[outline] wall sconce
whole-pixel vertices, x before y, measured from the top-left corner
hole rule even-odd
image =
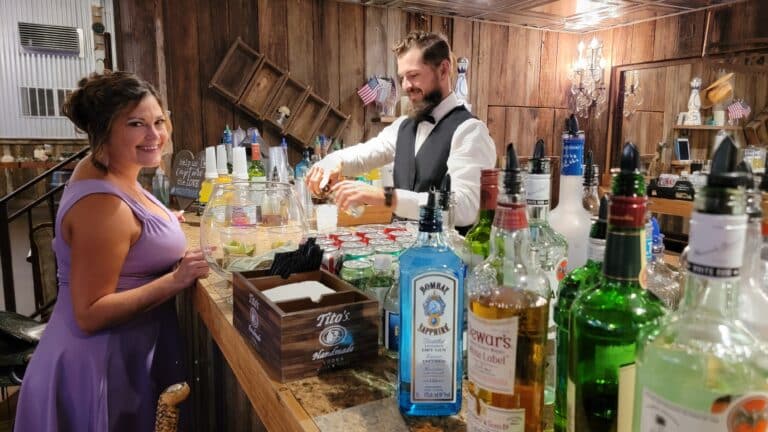
[[[588,117],[591,108],[596,119],[606,110],[607,100],[607,93],[603,77],[606,61],[602,57],[603,44],[594,37],[585,51],[585,45],[582,40],[578,45],[578,58],[572,65],[569,77],[572,82],[571,89],[571,110],[582,118]]]
[[[635,113],[643,102],[643,98],[639,81],[639,71],[637,70],[626,72],[625,79],[623,110],[624,117],[628,118]]]

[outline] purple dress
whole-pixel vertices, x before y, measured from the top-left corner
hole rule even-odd
[[[88,335],[81,331],[75,320],[69,283],[71,255],[70,247],[58,235],[52,242],[57,259],[59,287],[58,299],[46,329],[27,369],[20,392],[15,425],[16,432],[85,431],[153,431],[157,397],[168,385],[185,380],[185,369],[182,363],[183,349],[173,299],[122,324]],[[56,220],[56,232],[60,234],[62,218],[76,202],[89,194],[102,193],[116,195],[126,202],[142,225],[141,236],[129,250],[119,277],[117,291],[129,290],[147,283],[168,272],[183,255],[186,247],[186,239],[175,216],[168,212],[167,220],[149,211],[111,183],[101,180],[81,180],[69,184],[63,194]],[[144,192],[147,197],[163,207],[151,194]]]

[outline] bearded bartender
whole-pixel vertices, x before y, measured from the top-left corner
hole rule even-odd
[[[496,166],[496,149],[485,124],[473,116],[450,89],[451,53],[447,39],[439,34],[414,30],[392,48],[397,59],[398,76],[413,108],[412,114],[400,117],[375,137],[365,142],[332,153],[311,168],[306,177],[307,186],[312,193],[319,195],[329,186],[339,208],[343,210],[364,204],[390,207],[398,218],[419,219],[419,205],[427,204],[428,191],[438,188],[445,174],[450,174],[453,191],[456,197],[455,222],[461,233],[474,223],[478,213],[480,197],[480,170]],[[354,176],[394,162],[394,187],[376,187],[357,181],[343,180],[344,176]]]

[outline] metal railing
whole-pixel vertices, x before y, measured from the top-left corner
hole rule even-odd
[[[12,203],[16,200],[21,201],[24,192],[47,180],[55,172],[63,169],[72,163],[83,158],[89,151],[90,147],[86,146],[71,156],[47,170],[4,197],[0,198],[0,267],[2,271],[3,292],[5,303],[5,310],[16,312],[16,298],[11,246],[10,225],[13,221],[25,214],[27,215],[28,227],[31,233],[33,224],[32,211],[43,202],[47,202],[51,221],[55,221],[56,211],[56,195],[63,190],[65,184],[63,183],[52,188],[24,205],[20,209],[10,213]],[[41,306],[37,305],[33,316],[40,312]]]

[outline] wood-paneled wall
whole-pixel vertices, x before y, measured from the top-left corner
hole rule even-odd
[[[376,73],[396,74],[396,61],[389,48],[411,29],[442,31],[450,38],[456,55],[469,58],[470,97],[474,113],[487,122],[500,154],[507,142],[515,142],[521,155],[529,154],[537,138],[545,138],[551,154],[559,154],[560,131],[567,115],[569,90],[568,69],[576,57],[576,46],[581,39],[587,42],[594,36],[602,41],[608,68],[604,76],[609,85],[611,66],[701,56],[708,12],[701,11],[583,35],[552,32],[433,16],[324,0],[154,0],[149,8],[143,0],[121,0],[117,13],[117,35],[119,66],[123,69],[134,70],[167,90],[168,103],[174,123],[174,147],[199,151],[205,146],[217,143],[224,125],[249,127],[254,121],[208,88],[208,82],[230,44],[239,37],[308,84],[321,96],[351,117],[343,137],[346,144],[354,144],[379,132],[384,125],[370,121],[376,116],[373,108],[363,106],[355,91],[369,75]],[[600,118],[587,120],[581,125],[587,133],[587,147],[594,150],[597,162],[604,169],[609,115],[607,111]],[[278,139],[266,128],[268,142],[276,143]],[[753,10],[745,6],[740,15]]]

